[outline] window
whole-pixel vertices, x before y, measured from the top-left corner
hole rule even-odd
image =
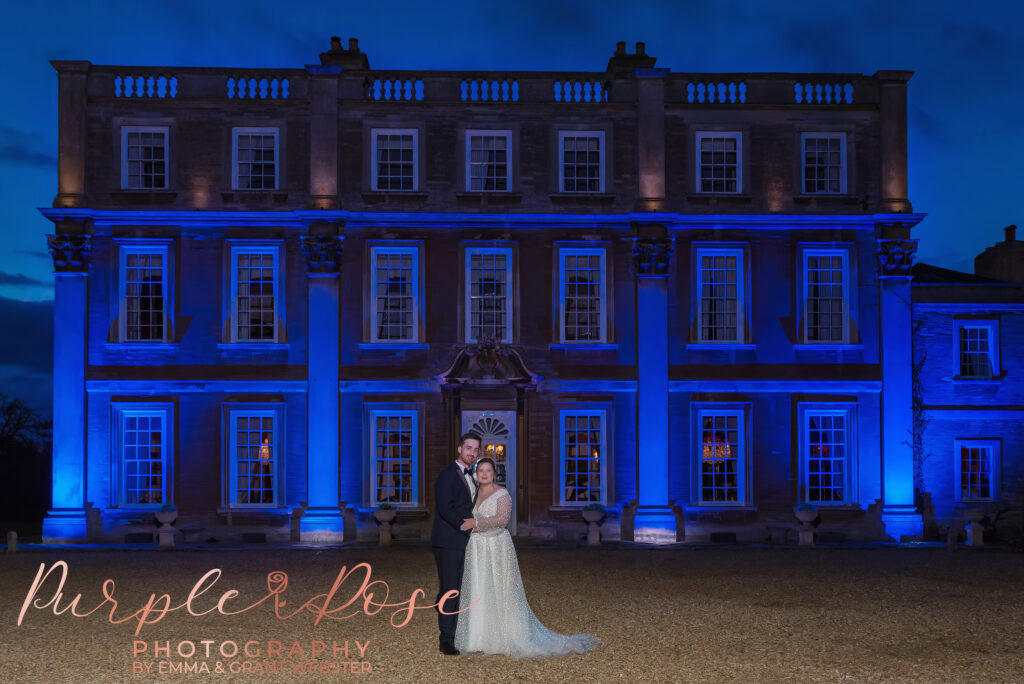
[[[382,191],[414,191],[418,189],[418,131],[414,129],[373,129],[371,132],[373,157],[371,173],[373,190]]]
[[[278,187],[279,152],[278,145],[278,128],[232,128],[233,148],[233,188],[240,190],[272,190]]]
[[[807,249],[803,251],[804,285],[804,338],[807,343],[833,343],[846,344],[849,338],[848,321],[848,301],[849,291],[847,277],[848,270],[847,251],[843,249]]]
[[[559,192],[579,192],[602,193],[605,187],[603,170],[604,164],[604,131],[559,131]]]
[[[168,127],[138,126],[121,126],[121,163],[122,189],[167,189],[169,160],[168,151]]]
[[[560,439],[561,503],[565,505],[593,502],[604,503],[606,494],[605,459],[608,444],[606,426],[606,412],[602,410],[574,411],[560,411]]]
[[[373,246],[371,250],[371,292],[373,311],[371,337],[371,342],[417,342],[419,336],[420,300],[419,247],[395,247]]]
[[[606,267],[605,250],[601,248],[563,248],[559,250],[560,268],[560,333],[562,342],[579,342],[602,343],[606,341]]]
[[[493,191],[508,191],[512,189],[511,176],[512,171],[511,156],[511,131],[468,130],[466,134],[466,192]]]
[[[169,321],[168,244],[144,245],[134,240],[129,244],[121,244],[119,260],[119,284],[118,340],[122,342],[145,342],[164,343],[170,338]]]
[[[418,413],[414,410],[375,410],[370,412],[370,432],[372,481],[371,502],[375,505],[383,503],[413,505],[418,502]]]
[[[278,343],[278,320],[280,312],[280,273],[279,250],[277,246],[233,246],[231,250],[231,270],[232,342],[249,343]]]
[[[282,455],[279,425],[280,412],[274,409],[264,410],[229,410],[230,454],[230,500],[233,506],[273,506],[277,501],[277,481],[278,463]]]
[[[697,156],[696,167],[697,191],[703,193],[742,193],[742,138],[739,132],[697,132]]]
[[[697,271],[700,290],[698,305],[699,327],[699,341],[707,343],[720,342],[740,343],[743,339],[744,303],[743,253],[741,248],[720,249],[715,248],[697,248]]]
[[[172,407],[167,404],[136,404],[114,404],[116,430],[115,435],[115,461],[118,466],[119,494],[117,498],[120,505],[131,507],[157,506],[170,503],[169,486],[172,481],[169,470],[172,461],[170,437],[173,433],[171,426]]]
[[[850,406],[809,405],[801,407],[801,501],[805,503],[822,504],[850,504],[852,497],[853,431],[854,407]]]
[[[697,499],[701,505],[741,505],[745,499],[745,482],[746,454],[744,414],[743,409],[702,408],[697,411],[698,448]]]
[[[991,379],[1000,375],[1000,364],[998,342],[998,322],[993,320],[967,320],[955,320],[955,327],[958,353],[957,376],[964,379]]]
[[[495,337],[505,342],[512,342],[512,250],[508,248],[467,248],[466,253],[466,342],[475,342],[484,337]]]
[[[998,491],[1000,456],[1000,442],[996,440],[955,440],[956,481],[955,483],[956,499],[963,502],[974,501],[990,501],[998,499]]]
[[[803,192],[807,194],[846,194],[846,137],[844,133],[805,133],[801,135],[802,146]]]

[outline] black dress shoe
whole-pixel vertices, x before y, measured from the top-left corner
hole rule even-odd
[[[447,655],[461,655],[460,651],[456,649],[453,643],[449,642],[441,642],[439,647],[440,653]]]

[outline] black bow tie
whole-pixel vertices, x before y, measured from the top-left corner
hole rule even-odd
[[[463,468],[462,470],[464,475],[472,475],[472,469],[470,468]]]

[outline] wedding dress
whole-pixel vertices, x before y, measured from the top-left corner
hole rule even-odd
[[[514,546],[509,532],[506,528],[510,518],[512,502],[507,490],[499,489],[474,507],[473,512],[477,525],[468,542],[460,598],[460,613],[458,617],[455,645],[460,651],[508,655],[519,658],[583,653],[598,647],[600,638],[587,634],[569,636],[553,632],[544,627],[531,611],[526,599]]]

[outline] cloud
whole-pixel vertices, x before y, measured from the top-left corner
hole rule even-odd
[[[0,125],[0,162],[22,165],[46,167],[56,167],[57,163],[56,155],[48,151],[42,135],[30,133],[5,125]]]
[[[0,363],[6,366],[15,367],[29,373],[51,373],[53,361],[53,327],[54,305],[53,300],[27,301],[0,297],[0,320],[4,321],[4,325],[0,327]]]
[[[0,285],[28,286],[37,287],[43,287],[51,290],[53,286],[52,282],[42,281],[25,275],[21,273],[14,274],[0,271]]]

